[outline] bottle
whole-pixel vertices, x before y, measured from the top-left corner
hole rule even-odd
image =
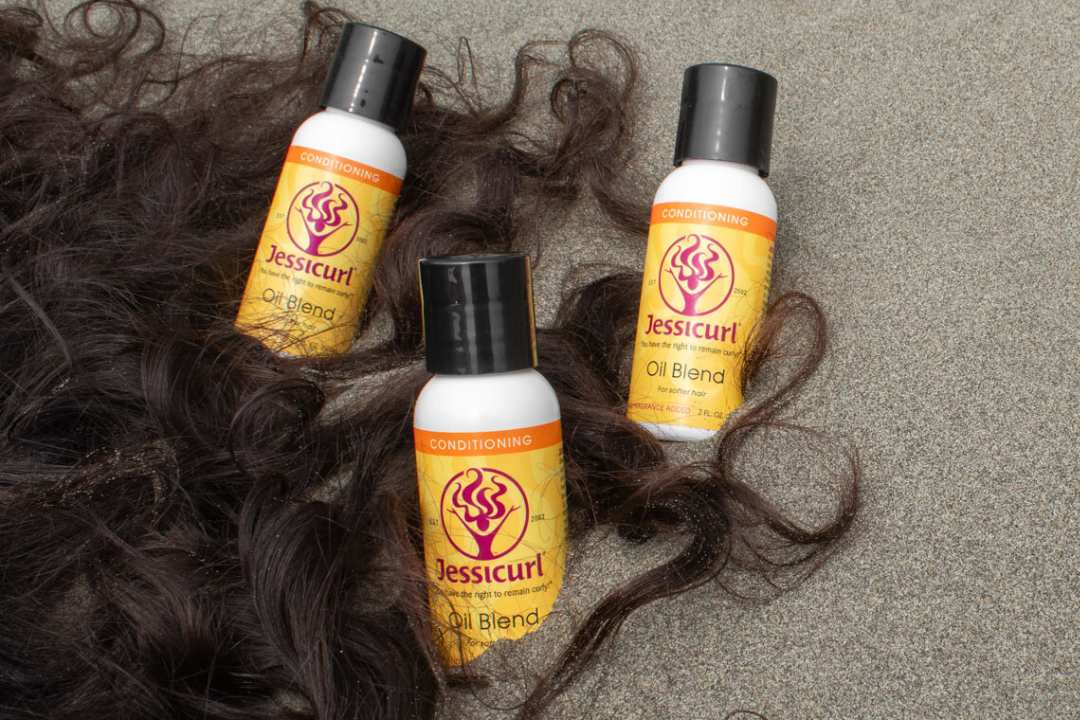
[[[405,151],[395,132],[407,118],[426,54],[422,46],[386,30],[358,23],[345,23],[318,104],[324,109],[305,120],[293,137],[244,292],[236,323],[237,330],[260,339],[269,349],[286,356],[312,356],[341,354],[351,346],[372,281],[372,266],[394,209],[406,169]]]
[[[728,415],[742,403],[742,367],[747,344],[765,306],[771,274],[777,215],[775,198],[763,179],[768,173],[777,82],[774,77],[756,69],[726,64],[701,64],[685,70],[674,162],[676,169],[660,184],[653,203],[628,401],[628,417],[642,424],[661,440],[697,441],[714,436]]]
[[[550,612],[562,585],[568,540],[560,413],[557,395],[537,370],[529,258],[521,254],[481,253],[423,259],[419,262],[427,369],[436,374],[423,389],[415,405],[414,433],[430,603],[437,641],[444,663],[454,667],[475,658],[498,640],[518,638],[537,629]]]

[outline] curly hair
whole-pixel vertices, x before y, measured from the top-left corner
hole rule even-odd
[[[624,167],[633,147],[634,55],[623,42],[603,32],[583,31],[564,43],[533,43],[519,50],[508,97],[492,105],[471,88],[468,46],[455,73],[426,69],[411,119],[401,135],[411,161],[396,214],[380,255],[360,340],[341,358],[280,358],[233,329],[241,291],[292,131],[311,112],[345,13],[308,4],[295,51],[272,55],[198,55],[184,50],[153,13],[129,0],[92,0],[56,23],[38,7],[0,9],[0,561],[0,708],[6,718],[207,718],[233,720],[433,717],[448,683],[477,681],[442,669],[433,645],[422,564],[411,430],[413,402],[423,384],[417,258],[451,251],[542,250],[545,226],[580,198],[590,199],[614,228],[643,234],[650,210]],[[625,417],[627,365],[641,276],[626,267],[568,291],[554,323],[538,332],[540,369],[557,390],[563,411],[568,491],[576,535],[600,524],[616,526],[627,542],[644,542],[659,532],[679,540],[675,557],[609,589],[518,708],[520,717],[535,717],[587,666],[630,614],[647,603],[703,585],[737,565],[779,585],[815,569],[852,526],[857,511],[860,469],[855,450],[841,447],[834,508],[825,520],[806,528],[755,489],[743,460],[751,437],[804,431],[779,415],[824,358],[827,334],[824,312],[809,296],[791,293],[773,301],[746,361],[752,399],[723,428],[709,460],[686,465],[669,459],[664,445]],[[537,77],[547,86],[546,109],[536,114]]]

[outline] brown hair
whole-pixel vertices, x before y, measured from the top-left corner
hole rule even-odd
[[[631,148],[635,58],[625,44],[603,32],[583,31],[564,43],[534,43],[519,51],[510,96],[491,106],[470,89],[467,46],[455,75],[428,68],[411,121],[403,134],[411,165],[391,232],[379,258],[366,339],[343,357],[312,362],[279,358],[232,329],[242,285],[292,131],[311,111],[344,13],[308,5],[296,54],[200,56],[179,52],[154,14],[126,0],[97,0],[78,6],[58,25],[42,11],[19,6],[0,11],[0,428],[0,614],[0,704],[6,717],[406,718],[432,716],[447,681],[431,642],[412,458],[411,407],[423,383],[416,258],[453,251],[538,248],[543,220],[583,195],[592,198],[616,227],[641,233],[649,213],[623,169]],[[724,576],[736,564],[779,584],[785,571],[814,569],[851,526],[858,503],[859,465],[854,451],[841,447],[837,505],[827,520],[805,529],[753,488],[742,468],[749,438],[801,431],[778,414],[821,364],[826,342],[825,315],[805,294],[776,299],[746,360],[752,399],[723,429],[711,460],[684,466],[667,459],[663,445],[624,416],[625,368],[641,280],[632,272],[616,272],[570,291],[553,326],[538,333],[541,369],[558,392],[563,409],[568,489],[579,525],[612,524],[631,542],[666,532],[682,543],[676,557],[612,589],[595,607],[519,710],[533,718],[570,683],[634,609]],[[541,120],[529,119],[537,74],[548,78],[548,110]]]

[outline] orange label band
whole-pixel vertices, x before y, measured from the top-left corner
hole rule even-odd
[[[433,432],[414,428],[420,504],[423,526],[425,566],[429,581],[429,600],[437,644],[444,662],[454,667],[476,657],[500,639],[518,638],[537,629],[550,613],[563,582],[567,548],[567,516],[560,422],[509,431],[478,433]]]
[[[651,226],[666,223],[679,223],[721,227],[744,231],[766,238],[771,241],[775,239],[776,222],[770,218],[749,211],[721,206],[697,203],[662,203],[653,206],[650,220]]]
[[[561,425],[559,420],[548,424],[521,429],[484,433],[454,433],[425,431],[418,428],[414,429],[415,442],[417,451],[427,453],[458,457],[481,455],[496,455],[542,449],[561,442]]]
[[[304,147],[292,146],[288,151],[286,162],[324,170],[373,186],[394,195],[399,195],[403,180],[391,174],[349,159]]]

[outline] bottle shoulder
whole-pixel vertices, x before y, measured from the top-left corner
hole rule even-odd
[[[673,202],[686,202],[718,205],[750,211],[777,220],[777,204],[770,187],[757,173],[742,166],[719,162],[697,162],[685,164],[673,170],[661,183],[654,198],[654,204]]]
[[[524,428],[552,422],[561,418],[557,395],[544,376],[532,368],[513,372],[458,376],[436,375],[425,385],[416,402],[414,425],[420,429],[439,432],[484,432]]]
[[[407,166],[406,154],[403,144],[389,126],[342,111],[324,110],[309,117],[298,127],[292,140],[292,144],[340,156],[372,167],[404,179]]]

